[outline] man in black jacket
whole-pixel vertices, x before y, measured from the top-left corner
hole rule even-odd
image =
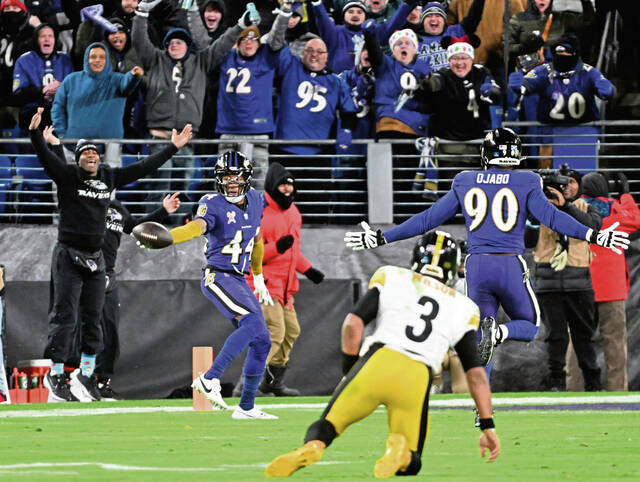
[[[60,142],[53,134],[53,127],[47,126],[42,133],[39,129],[43,109],[39,107],[29,126],[32,145],[47,174],[57,184],[60,216],[58,231],[58,240],[52,254],[52,278],[54,297],[49,320],[49,336],[43,357],[53,359],[52,368],[45,378],[44,386],[50,390],[49,401],[67,401],[77,399],[72,392],[80,393],[95,400],[100,399],[93,374],[96,356],[102,348],[101,313],[104,303],[106,275],[105,261],[101,250],[105,234],[107,211],[113,190],[136,180],[155,171],[189,141],[192,135],[191,126],[187,125],[179,134],[174,129],[169,146],[157,154],[123,168],[112,168],[107,165],[101,165],[96,145],[88,141],[79,141],[75,153],[77,165],[66,164],[60,147],[54,152],[46,146],[45,138],[54,146],[60,146]],[[67,385],[63,367],[64,362],[70,358],[75,325],[79,322],[82,330],[82,342],[81,369],[72,373],[71,388]]]
[[[115,364],[120,352],[119,333],[118,335],[120,316],[119,285],[115,269],[117,256],[122,234],[130,234],[135,226],[142,223],[151,221],[162,223],[166,221],[169,215],[177,211],[180,205],[179,193],[174,193],[164,198],[162,206],[144,217],[134,218],[127,208],[117,199],[112,199],[107,210],[106,229],[102,250],[105,261],[106,275],[105,298],[101,320],[101,325],[103,337],[103,349],[97,354],[95,372],[97,379],[97,386],[102,401],[113,401],[122,399],[111,387],[111,382],[115,369]],[[81,331],[77,329],[74,336],[74,359],[66,361],[65,366],[75,367],[79,365],[81,354]]]

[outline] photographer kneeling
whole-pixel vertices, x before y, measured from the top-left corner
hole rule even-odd
[[[593,339],[596,326],[594,294],[589,271],[589,265],[593,256],[586,241],[563,236],[540,224],[533,258],[536,262],[535,287],[547,333],[546,339],[550,377],[547,387],[552,391],[566,391],[565,357],[569,341],[567,327],[576,350],[579,365],[584,375],[586,391],[601,390],[600,372],[596,360],[596,354]],[[581,174],[564,164],[560,170],[538,170],[543,180],[544,191],[551,203],[580,222],[596,230],[600,230],[602,218],[598,211],[580,198]],[[532,230],[527,235],[536,237]]]

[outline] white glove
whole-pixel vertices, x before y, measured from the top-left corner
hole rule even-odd
[[[163,0],[156,0],[150,1],[144,0],[139,3],[137,8],[135,12],[136,14],[144,17],[148,17],[150,11]]]
[[[568,251],[563,247],[561,243],[556,243],[556,248],[554,253],[550,260],[550,265],[553,270],[557,272],[562,271],[566,266],[568,258]]]
[[[614,230],[619,226],[620,222],[616,222],[604,230],[597,231],[597,232],[591,229],[587,232],[586,239],[589,242],[593,244],[610,249],[617,254],[622,254],[624,250],[628,249],[628,246],[630,242],[628,238],[628,233]]]
[[[274,306],[274,303],[265,284],[264,279],[262,274],[253,274],[254,288],[255,286],[254,293],[258,295],[259,302],[262,304]]]
[[[387,243],[380,229],[374,232],[364,220],[360,224],[363,230],[364,231],[354,232],[349,232],[345,233],[344,240],[346,247],[351,248],[355,251],[367,249],[372,249]]]

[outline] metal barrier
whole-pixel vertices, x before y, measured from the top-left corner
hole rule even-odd
[[[278,148],[268,159],[282,163],[296,178],[297,193],[296,204],[302,213],[304,224],[353,224],[367,218],[372,223],[398,223],[427,208],[448,191],[455,174],[466,169],[479,169],[479,140],[461,143],[438,139],[432,142],[407,140],[354,140],[353,154],[320,154],[309,156],[283,154],[281,148],[288,144],[313,144],[327,151],[335,149],[335,140],[310,141],[262,140],[258,142]],[[632,196],[640,197],[640,172],[637,167],[640,156],[640,121],[599,121],[578,126],[592,130],[584,133],[559,129],[533,122],[507,122],[503,125],[520,130],[527,156],[524,167],[531,168],[558,166],[566,161],[574,168],[585,170],[597,169],[613,176],[617,172],[624,172],[629,179]],[[47,180],[33,153],[29,153],[29,139],[0,139],[0,222],[51,223],[57,221],[55,184]],[[183,192],[183,208],[170,220],[177,224],[190,216],[202,194],[215,190],[210,169],[217,156],[217,146],[230,140],[192,140],[193,154],[173,156],[177,160],[188,161],[185,167],[161,167],[153,177],[147,177],[118,190],[116,195],[133,214],[157,209],[166,190],[157,187],[171,181],[170,192]],[[143,157],[147,154],[127,154],[126,150],[148,150],[148,145],[167,143],[162,141],[129,140],[104,140],[100,142],[120,144],[125,152],[122,158],[125,164]],[[233,143],[257,143],[251,139],[237,139]],[[532,128],[537,128],[538,132],[528,132]],[[260,186],[264,179],[258,178]]]

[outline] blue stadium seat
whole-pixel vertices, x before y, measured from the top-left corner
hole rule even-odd
[[[48,176],[35,156],[19,156],[15,158],[15,170],[17,176],[22,177],[22,181],[17,186],[17,190],[22,191],[18,194],[17,199],[20,203],[52,203],[54,200],[53,194],[48,191],[53,191],[53,182]],[[52,218],[50,215],[54,210],[53,206],[45,206],[33,204],[31,206],[19,204],[17,209],[18,213],[41,214],[46,214],[43,216],[17,216],[21,222],[30,223],[47,224],[52,222]]]

